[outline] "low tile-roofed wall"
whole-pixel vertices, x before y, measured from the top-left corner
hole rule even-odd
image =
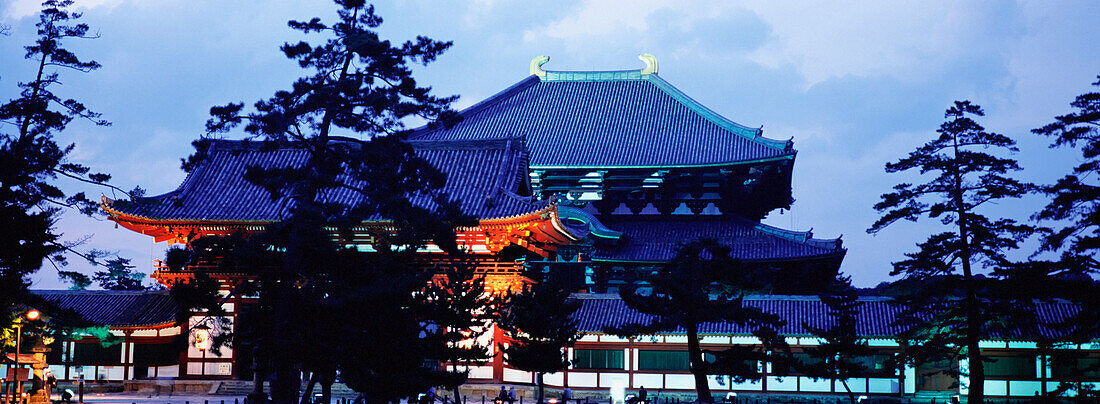
[[[56,305],[60,309],[71,310],[82,316],[84,320],[99,325],[114,327],[150,327],[173,323],[179,307],[166,291],[120,291],[98,290],[33,290],[33,294]]]
[[[780,334],[790,336],[811,336],[806,324],[816,327],[827,327],[832,324],[826,305],[816,296],[752,295],[745,297],[744,304],[777,315],[787,323],[778,330]],[[629,308],[616,294],[575,294],[582,304],[573,317],[579,322],[581,331],[599,333],[607,326],[620,326],[633,322],[648,322],[652,317]],[[1055,324],[1071,318],[1077,311],[1077,307],[1067,301],[1035,302],[1035,318],[1039,325],[1029,329],[1018,329],[1005,332],[997,331],[986,337],[992,339],[1033,341],[1036,337],[1055,338],[1060,334]],[[902,310],[887,297],[860,297],[861,304],[857,318],[857,331],[861,336],[869,338],[892,338],[903,329],[892,324]],[[699,330],[701,334],[714,334],[750,335],[750,328],[730,323],[704,323]],[[683,329],[670,333],[684,333]]]

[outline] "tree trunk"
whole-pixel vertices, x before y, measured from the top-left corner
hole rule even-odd
[[[335,380],[335,370],[323,372],[320,381],[321,385],[322,401],[327,404],[332,402],[331,397],[331,387]]]
[[[303,404],[308,404],[312,402],[311,398],[313,390],[318,380],[318,372],[310,372],[310,376],[306,387],[299,401],[299,402]]]
[[[856,404],[856,399],[854,394],[850,388],[848,384],[847,379],[842,379],[841,381],[843,386],[845,389],[849,397],[850,401],[851,404]]]
[[[958,165],[959,146],[957,134],[953,139],[954,155],[955,159],[953,199],[955,204],[955,209],[960,245],[959,257],[962,265],[964,287],[966,295],[964,300],[966,315],[966,342],[968,365],[969,386],[968,403],[973,404],[982,404],[984,400],[984,365],[981,359],[979,343],[982,322],[981,313],[974,283],[971,263],[972,255],[971,242],[969,238],[970,229],[967,220],[969,210],[963,197],[963,186],[961,169]]]
[[[698,337],[698,325],[693,323],[687,326],[688,346],[689,362],[690,370],[694,378],[699,402],[709,403],[713,403],[713,398],[709,386],[703,364],[703,359],[700,345]]]
[[[543,404],[544,390],[544,373],[540,372],[536,374],[537,389],[537,393],[536,404]]]
[[[267,395],[263,391],[263,375],[261,374],[260,357],[260,348],[255,344],[252,349],[253,359],[252,357],[253,377],[253,388],[251,393],[246,398],[246,402],[253,404],[265,403],[268,399]]]
[[[291,377],[292,369],[288,364],[280,363],[275,364],[275,377],[271,384],[271,398],[274,403],[283,404],[295,403],[297,401],[291,395]]]

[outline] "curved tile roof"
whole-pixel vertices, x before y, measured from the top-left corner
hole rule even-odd
[[[148,327],[175,323],[178,306],[167,291],[119,291],[97,290],[32,290],[33,294],[56,305],[60,309],[71,310],[82,316],[85,321],[100,325],[114,327]]]
[[[751,295],[744,298],[744,305],[761,309],[778,316],[787,323],[778,330],[780,334],[790,336],[807,336],[812,335],[805,325],[821,328],[829,328],[833,323],[826,305],[816,296],[766,295]],[[629,323],[650,321],[653,317],[631,309],[615,294],[574,294],[582,306],[573,314],[582,332],[601,333],[607,326],[622,326]],[[856,319],[856,331],[863,337],[891,338],[903,330],[892,324],[900,314],[903,308],[895,305],[889,297],[867,296],[858,298],[861,303]],[[988,338],[1007,340],[1034,340],[1036,335],[1046,338],[1055,338],[1062,333],[1054,324],[1070,319],[1077,311],[1077,306],[1065,301],[1035,302],[1035,315],[1038,325],[1031,329],[1018,329],[994,332]],[[718,323],[703,323],[699,333],[713,334],[751,335],[751,328],[740,325],[722,322]],[[685,333],[681,329],[669,333]]]
[[[175,221],[226,222],[272,222],[287,217],[294,203],[285,197],[274,201],[267,191],[245,179],[247,167],[282,168],[301,166],[308,160],[308,152],[299,148],[285,147],[266,149],[258,142],[218,140],[211,145],[206,158],[188,175],[180,186],[172,192],[148,198],[148,202],[138,203],[119,201],[110,203],[112,210],[152,220]],[[535,212],[549,203],[519,196],[514,193],[527,178],[526,150],[521,139],[506,138],[486,141],[409,141],[416,154],[446,174],[446,182],[442,191],[458,202],[465,213],[480,219],[499,218]],[[336,190],[325,193],[330,200],[351,205],[358,202],[363,196],[351,190]],[[418,206],[431,209],[435,204],[429,195],[413,195],[409,198]],[[370,220],[385,220],[381,216]]]
[[[601,261],[666,262],[675,256],[677,248],[686,241],[704,238],[714,239],[724,245],[731,247],[734,258],[753,261],[798,259],[844,255],[840,239],[813,239],[810,232],[797,232],[784,230],[739,218],[715,216],[705,217],[665,217],[649,219],[630,215],[623,220],[616,220],[612,217],[605,217],[604,223],[607,227],[621,232],[623,241],[615,245],[596,245],[591,259]]]
[[[544,78],[533,75],[505,90],[461,112],[464,120],[449,128],[420,128],[411,137],[418,139],[490,139],[514,136],[524,136],[531,148],[531,168],[603,168],[723,165],[794,157],[790,141],[779,141],[763,138],[761,128],[751,128],[728,120],[695,101],[655,74],[642,74],[638,71],[611,72],[547,72]]]

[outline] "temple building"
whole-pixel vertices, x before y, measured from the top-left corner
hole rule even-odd
[[[533,269],[569,280],[583,303],[578,316],[587,336],[568,352],[573,368],[546,378],[549,385],[603,391],[615,387],[687,391],[693,388],[686,366],[685,335],[673,334],[624,339],[602,334],[602,328],[636,316],[613,293],[625,282],[670,260],[681,242],[710,237],[731,248],[733,258],[771,275],[775,296],[753,297],[748,304],[768,305],[788,321],[789,342],[797,349],[817,343],[802,328],[802,323],[825,317],[822,302],[806,295],[834,277],[846,252],[839,239],[816,239],[811,232],[777,228],[760,222],[771,212],[792,207],[791,175],[796,154],[792,141],[766,138],[762,128],[741,125],[703,106],[658,76],[656,58],[643,54],[643,69],[619,71],[544,71],[545,56],[531,61],[529,77],[461,112],[462,120],[452,127],[424,127],[413,132],[408,140],[415,153],[448,175],[443,191],[460,201],[463,212],[478,219],[476,225],[458,230],[458,242],[475,255],[491,289],[513,286],[522,271]],[[118,225],[162,242],[188,244],[204,236],[258,231],[288,215],[286,200],[273,200],[264,189],[245,180],[247,167],[275,168],[304,164],[307,152],[292,147],[269,149],[247,141],[213,140],[205,158],[176,190],[135,203],[103,199],[103,208]],[[855,382],[861,393],[888,394],[963,390],[957,380],[932,379],[912,368],[900,372],[882,368],[883,359],[899,350],[889,326],[895,313],[883,299],[869,299],[859,329],[881,353],[868,359],[873,372]],[[987,382],[987,395],[1028,396],[1047,388],[1051,365],[1035,352],[1035,343],[1006,338],[988,344],[1008,358],[1004,377]],[[737,384],[715,377],[715,392],[839,392],[838,387],[798,376],[771,376],[757,383]],[[180,354],[179,378],[241,377],[249,364],[227,349],[214,363],[192,351]],[[199,266],[176,269],[160,266],[152,276],[169,287],[202,271],[229,284],[248,280],[251,274]],[[474,383],[533,383],[533,376],[497,361],[470,371]],[[752,342],[746,331],[717,325],[706,331],[703,343],[713,347]],[[355,243],[368,252],[372,233],[387,226],[386,218],[372,218],[356,228]],[[430,245],[422,251],[427,266],[439,249]],[[229,302],[229,312],[248,300],[237,296]],[[422,206],[432,203],[426,199],[413,201]]]

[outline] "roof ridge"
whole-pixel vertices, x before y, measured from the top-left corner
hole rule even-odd
[[[462,110],[458,111],[458,115],[463,117],[477,113],[508,98],[533,85],[539,83],[539,77],[531,75],[505,89],[500,91],[477,103]],[[412,130],[409,135],[408,139],[413,140],[441,130],[447,130],[443,127],[431,127],[426,124]]]
[[[86,294],[90,295],[99,294],[137,295],[168,295],[168,290],[117,290],[97,289],[93,290],[85,289],[80,290],[64,289],[33,289],[29,291],[33,294],[68,294],[73,295]]]
[[[819,239],[813,238],[812,228],[806,231],[791,230],[778,227],[759,222],[750,222],[755,230],[793,241],[825,249],[842,249],[842,243],[841,237],[830,239]],[[738,217],[737,219],[746,220]]]
[[[510,148],[512,143],[523,137],[521,136],[506,136],[508,137],[477,139],[410,139],[405,141],[415,150],[455,150],[459,149],[474,150],[481,150],[504,149]]]
[[[767,138],[763,136],[763,126],[755,128],[738,123],[714,111],[697,101],[655,73],[646,75],[642,79],[651,82],[659,89],[686,107],[698,113],[705,119],[729,131],[765,146],[784,151],[793,151],[793,138],[785,141]]]

